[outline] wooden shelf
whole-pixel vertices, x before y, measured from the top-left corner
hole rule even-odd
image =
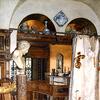
[[[73,36],[71,34],[67,34],[65,35],[63,34],[61,35],[62,34],[58,35],[54,34],[56,35],[49,34],[51,35],[39,34],[35,34],[29,33],[31,34],[25,33],[18,33],[18,40],[27,40],[31,42],[45,42],[57,44],[72,44],[72,40]]]

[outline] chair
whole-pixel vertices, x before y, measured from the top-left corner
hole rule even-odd
[[[0,100],[16,100],[16,97],[14,91],[6,93],[4,92],[5,93],[0,93]],[[2,87],[7,86],[12,84],[13,82],[11,79],[7,78],[2,78],[0,81],[0,87]]]

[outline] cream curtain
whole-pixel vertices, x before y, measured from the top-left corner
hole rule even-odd
[[[98,72],[97,71],[98,63],[99,47],[99,42],[98,38],[97,38],[94,36],[90,37],[87,35],[80,35],[76,36],[73,40],[73,58],[72,71],[71,78],[70,91],[69,100],[99,100],[98,95],[99,95],[98,90],[98,80],[97,80],[99,76]]]

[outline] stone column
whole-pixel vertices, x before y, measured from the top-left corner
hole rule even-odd
[[[27,88],[26,79],[26,75],[22,74],[18,75],[17,76],[17,80],[16,78],[17,83],[16,81],[17,85],[17,100],[27,100]]]

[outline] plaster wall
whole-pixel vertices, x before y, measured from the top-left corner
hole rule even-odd
[[[79,1],[84,3],[90,7],[91,7],[94,12],[95,12],[99,19],[100,19],[100,0],[76,0],[74,1]]]
[[[47,17],[51,19],[51,20],[54,24],[56,28],[57,31],[60,32],[64,32],[65,30],[65,28],[70,21],[76,18],[85,18],[89,20],[93,23],[94,23],[94,24],[97,29],[98,34],[100,33],[99,30],[99,28],[100,24],[98,19],[96,15],[90,7],[85,4],[81,2],[72,1],[68,1],[62,0],[64,1],[58,0],[57,2],[54,0],[50,0],[50,2],[49,2],[46,0],[42,0],[42,3],[40,0],[36,0],[38,1],[35,3],[31,0],[27,0],[29,1],[24,2],[15,12],[13,16],[10,24],[11,29],[12,27],[17,28],[22,19],[28,15],[35,13],[38,13],[46,15]],[[62,10],[65,13],[68,18],[68,22],[62,27],[60,27],[54,22],[53,17],[60,11]],[[15,16],[20,16],[18,17]]]
[[[0,0],[0,29],[9,29],[9,26],[12,15],[16,5],[17,5],[18,1],[19,0]]]
[[[70,45],[59,45],[55,44],[57,45],[50,45],[50,72],[52,72],[52,69],[56,69],[56,61],[57,57],[56,59],[58,53],[60,53],[64,56],[63,67],[63,71],[66,67],[66,72],[71,69],[72,53],[72,46]]]
[[[83,2],[82,4],[82,0],[79,1],[79,0],[49,0],[50,1],[46,0],[42,0],[42,3],[41,0],[0,0],[1,5],[0,8],[1,6],[0,15],[0,19],[1,25],[0,23],[0,28],[6,29],[13,28],[17,28],[22,19],[28,15],[36,13],[43,14],[47,16],[47,17],[51,19],[51,20],[54,24],[56,28],[56,30],[60,32],[64,32],[65,30],[65,28],[70,21],[76,18],[85,18],[91,21],[95,26],[97,30],[98,34],[100,34],[99,25],[100,27],[100,22],[98,16],[93,10],[92,8],[95,6],[92,7],[91,5],[89,6],[87,5],[91,4],[90,1],[91,0],[87,1],[85,0],[84,4]],[[60,27],[54,22],[53,17],[60,11],[62,10],[65,13],[68,18],[68,22],[62,27]]]

